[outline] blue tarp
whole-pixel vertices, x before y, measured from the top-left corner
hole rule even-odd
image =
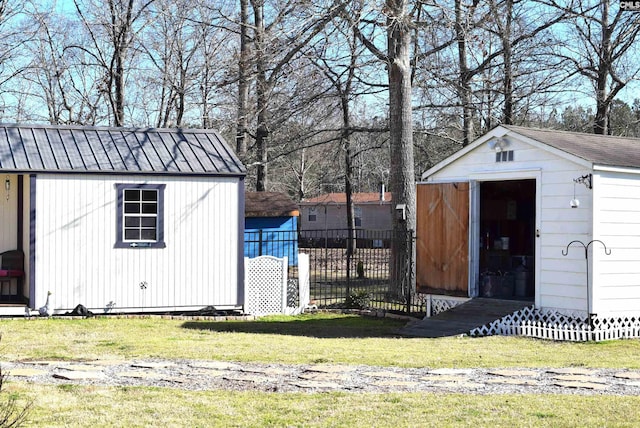
[[[245,257],[253,258],[262,255],[268,255],[280,258],[287,256],[289,266],[297,266],[298,262],[298,244],[297,217],[253,217],[245,219],[244,246],[244,253]]]

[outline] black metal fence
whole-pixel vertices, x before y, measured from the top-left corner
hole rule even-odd
[[[297,277],[297,252],[309,254],[309,269],[310,295],[312,302],[321,308],[341,308],[382,309],[393,312],[417,314],[424,313],[425,308],[416,295],[414,285],[414,266],[413,253],[414,233],[396,233],[392,231],[354,230],[350,240],[349,230],[339,230],[324,230],[302,231],[298,233],[296,245],[292,245],[292,232],[271,232],[267,233],[245,232],[245,255],[250,254],[273,255],[279,257],[286,255],[290,261],[289,274],[290,280]],[[271,254],[264,249],[272,249],[275,254]],[[266,238],[273,242],[265,243]]]

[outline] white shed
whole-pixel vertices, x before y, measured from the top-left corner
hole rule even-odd
[[[0,129],[0,172],[2,179],[0,206],[0,251],[24,255],[23,274],[0,277],[0,303],[4,314],[42,307],[51,291],[51,305],[56,314],[70,311],[80,304],[94,312],[147,312],[196,310],[209,306],[224,309],[240,309],[244,301],[243,240],[244,214],[244,167],[217,132],[212,130],[170,129],[135,129],[57,126],[2,125]]]
[[[531,300],[536,309],[577,317],[620,318],[640,316],[640,140],[636,139],[509,126],[499,126],[425,172],[418,186],[417,285],[419,292],[437,295],[479,296]]]

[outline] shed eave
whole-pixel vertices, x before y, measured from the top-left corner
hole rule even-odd
[[[87,169],[75,170],[45,169],[7,169],[0,167],[0,173],[21,174],[45,174],[68,175],[121,175],[159,176],[176,177],[174,176],[189,177],[234,177],[241,178],[246,176],[246,172],[238,173],[212,172],[202,172],[156,171],[142,171],[120,170],[85,170]]]
[[[593,166],[593,170],[595,171],[614,172],[632,174],[640,175],[640,168],[620,166],[608,165],[597,164]]]

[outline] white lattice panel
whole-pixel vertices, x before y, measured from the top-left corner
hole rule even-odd
[[[287,257],[282,258],[278,258],[270,256],[261,256],[251,259],[245,257],[245,280],[246,288],[245,313],[256,315],[280,314],[284,313],[287,305],[287,271],[288,261]]]
[[[547,310],[543,311],[532,307],[528,307],[473,330],[469,334],[475,336],[502,335],[515,335],[545,339],[565,341],[597,341],[627,338],[640,338],[640,317],[621,317],[617,318],[592,316],[591,323],[585,316],[572,316],[562,313]]]
[[[428,294],[417,294],[416,299],[425,309],[426,317],[430,317],[449,310],[469,300],[465,298],[452,298],[448,296],[444,296]]]

